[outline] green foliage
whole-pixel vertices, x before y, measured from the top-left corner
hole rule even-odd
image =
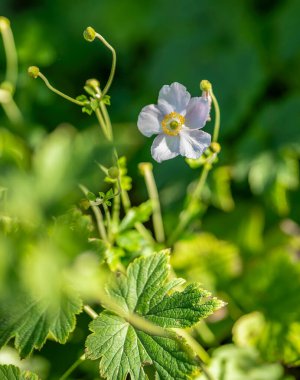
[[[283,369],[278,363],[270,364],[262,363],[261,359],[257,351],[252,348],[245,348],[241,349],[233,345],[225,345],[213,351],[212,359],[209,370],[214,379],[231,380],[292,380],[292,377],[284,377]],[[203,374],[196,380],[205,380],[206,378]]]
[[[269,361],[276,361],[281,360],[290,365],[295,365],[299,364],[300,341],[299,336],[300,326],[299,322],[300,318],[300,310],[298,300],[300,289],[300,268],[299,263],[294,261],[289,255],[287,251],[281,249],[279,252],[276,251],[269,255],[263,262],[259,262],[250,269],[240,287],[235,289],[235,294],[244,306],[246,310],[259,310],[243,316],[237,321],[233,330],[233,338],[236,343],[242,346],[256,346],[261,353],[262,357]],[[251,294],[252,298],[244,297],[243,294]]]
[[[15,299],[13,303],[8,301],[0,308],[0,347],[6,344],[11,338],[15,337],[15,346],[18,350],[22,358],[31,354],[34,349],[41,349],[50,333],[52,338],[60,343],[65,343],[70,333],[74,330],[76,321],[75,317],[81,310],[81,300],[70,292],[62,292],[59,298],[56,294],[56,297],[49,300],[44,297],[40,299],[31,299],[25,296],[20,299]]]
[[[103,377],[116,380],[123,379],[129,374],[132,380],[148,378],[143,366],[153,365],[159,379],[188,379],[190,374],[197,370],[197,363],[189,351],[188,347],[183,349],[184,343],[173,333],[165,333],[147,330],[147,325],[138,325],[135,319],[129,316],[133,313],[158,326],[170,328],[184,328],[192,326],[200,320],[222,306],[222,302],[214,298],[210,298],[210,294],[199,288],[199,284],[190,284],[181,291],[174,291],[174,288],[182,285],[183,281],[179,279],[168,280],[169,273],[168,254],[161,252],[145,258],[136,259],[133,263],[128,266],[126,275],[118,274],[107,290],[109,296],[114,300],[120,309],[117,315],[108,310],[103,312],[90,324],[90,328],[93,333],[86,340],[86,353],[87,357],[94,360],[100,358],[100,373]]]
[[[148,201],[141,204],[137,207],[134,207],[129,210],[128,211],[123,219],[120,224],[119,228],[119,232],[129,229],[133,227],[135,223],[140,222],[144,222],[148,221],[152,213],[152,205],[151,201]]]
[[[35,374],[31,372],[27,371],[21,371],[18,367],[11,365],[0,365],[0,379],[7,380],[39,380],[39,377]]]

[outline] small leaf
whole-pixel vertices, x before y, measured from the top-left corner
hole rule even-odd
[[[13,365],[0,365],[0,379],[7,380],[39,380],[39,376],[29,371],[22,371],[17,367]]]
[[[87,101],[88,100],[86,95],[82,95],[84,94],[78,96],[77,95],[76,100],[83,102]]]
[[[91,105],[87,105],[87,106],[82,107],[82,112],[84,113],[88,113],[86,114],[90,115],[94,112],[93,111],[90,106]]]
[[[97,198],[95,194],[89,191],[86,195],[88,200],[91,201],[95,202]]]
[[[111,97],[109,95],[105,95],[102,99],[102,102],[106,105],[111,105],[111,100],[110,102]]]
[[[199,368],[190,347],[174,333],[170,331],[163,336],[143,330],[141,326],[137,327],[125,317],[117,315],[110,311],[106,310],[99,315],[90,325],[92,334],[88,336],[86,343],[86,357],[93,360],[101,358],[100,363],[100,375],[110,380],[124,380],[129,373],[131,380],[144,380],[148,378],[143,366],[150,365],[154,367],[157,379],[168,379],[185,380],[190,379],[190,375],[198,372]],[[128,266],[126,275],[119,273],[107,289],[108,294],[125,316],[129,313],[134,313],[159,326],[167,328],[177,327],[181,328],[190,327],[222,306],[222,302],[210,296],[208,292],[201,289],[198,284],[190,284],[181,292],[172,290],[183,283],[183,279],[175,279],[168,281],[169,271],[169,255],[163,251],[146,257],[141,257]]]
[[[94,111],[98,108],[99,108],[99,103],[97,99],[92,99],[90,102],[91,109]]]
[[[119,229],[120,232],[130,228],[133,227],[135,223],[140,222],[142,223],[148,221],[152,213],[152,203],[150,200],[140,204],[138,207],[134,207],[129,210],[123,219],[120,224]]]

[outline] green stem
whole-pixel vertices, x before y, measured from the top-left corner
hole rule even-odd
[[[121,195],[119,193],[118,195],[114,197],[113,201],[112,214],[112,219],[113,233],[115,233],[117,231],[119,223],[120,215],[120,204],[121,200],[120,199]],[[121,191],[119,187],[121,186],[117,184],[116,183],[115,190],[117,192]]]
[[[217,100],[211,89],[210,93],[214,107],[215,113],[215,119],[214,130],[213,135],[212,142],[216,142],[218,141],[220,126],[220,108]]]
[[[49,89],[58,95],[66,99],[71,102],[76,104],[80,106],[84,106],[85,104],[86,103],[77,100],[63,93],[55,88],[51,85],[46,77],[40,72],[39,71],[38,75],[44,82]]]
[[[136,229],[152,246],[155,242],[151,234],[147,229],[141,222],[138,222],[134,224],[135,229]],[[126,214],[129,210],[131,206],[131,204],[130,199],[126,190],[122,190],[121,196],[123,207]]]
[[[6,59],[7,64],[6,71],[5,81],[9,82],[13,86],[13,90],[15,89],[17,80],[18,72],[18,62],[14,39],[9,20],[3,17],[1,17],[0,21],[1,25],[0,26],[0,30],[2,35],[4,48],[5,49]]]
[[[107,234],[105,229],[103,217],[100,209],[96,206],[91,206],[92,209],[95,216],[98,230],[100,236],[103,240],[107,242],[108,240]],[[87,195],[88,191],[88,190],[85,186],[81,185],[79,185],[80,188],[85,195]]]
[[[179,222],[175,230],[171,236],[169,240],[169,245],[173,245],[174,243],[180,235],[185,229],[191,220],[193,216],[193,209],[199,198],[201,198],[201,194],[203,189],[209,172],[211,167],[210,165],[204,165],[203,169],[200,176],[197,184],[191,196],[190,201],[189,201],[186,209],[182,211],[181,216],[180,214]]]
[[[105,213],[106,223],[107,230],[108,236],[108,240],[110,243],[112,238],[111,223],[111,217],[110,212],[107,205],[104,202],[103,204],[103,208]]]
[[[1,104],[5,113],[10,121],[14,124],[21,124],[23,121],[23,117],[18,107],[14,101],[12,97],[11,97],[9,101]]]
[[[162,243],[165,239],[164,229],[159,198],[157,188],[153,174],[152,165],[148,163],[144,163],[141,170],[144,176],[145,181],[149,197],[152,203],[153,211],[153,224],[156,241]]]
[[[95,111],[96,116],[100,126],[106,139],[109,140],[109,134],[107,130],[107,127],[102,114],[100,109],[98,107]]]
[[[99,316],[98,315],[89,305],[84,305],[83,309],[86,313],[87,314],[93,319],[95,319]]]
[[[85,360],[85,355],[83,355],[73,363],[69,368],[59,379],[60,380],[66,380],[73,371]]]
[[[112,55],[112,62],[111,71],[107,82],[103,90],[101,97],[102,98],[106,95],[112,83],[114,77],[116,66],[116,52],[114,48],[98,33],[96,33],[96,37],[111,51]]]

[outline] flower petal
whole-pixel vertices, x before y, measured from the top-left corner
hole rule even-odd
[[[147,137],[151,137],[154,134],[159,134],[162,130],[161,122],[163,119],[163,115],[157,106],[152,104],[147,106],[143,108],[139,115],[137,124],[139,129],[141,133]]]
[[[175,157],[180,154],[179,148],[180,140],[179,136],[168,136],[164,134],[158,134],[160,135],[156,136],[153,142],[151,149],[151,153],[153,158],[159,163],[165,160],[167,160]]]
[[[211,97],[209,96],[207,97],[203,96],[201,97],[195,97],[191,98],[187,107],[185,119],[185,124],[188,128],[195,129],[199,129],[203,128],[203,127],[209,118],[209,116],[211,105]]]
[[[158,102],[158,106],[164,114],[168,114],[172,112],[176,112],[182,114],[183,116],[185,115],[187,106],[190,100],[191,96],[184,86],[179,83],[175,82],[170,85],[164,85],[161,89],[159,93]]]
[[[211,142],[211,138],[210,134],[200,130],[196,130],[185,128],[180,131],[180,154],[188,158],[195,159],[199,158],[203,153],[209,146]]]

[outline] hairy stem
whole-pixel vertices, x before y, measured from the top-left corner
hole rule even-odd
[[[220,110],[218,102],[215,96],[211,90],[210,94],[211,96],[215,111],[215,119],[214,130],[213,135],[212,142],[216,142],[218,141],[220,126]]]
[[[107,234],[106,231],[104,224],[103,216],[98,206],[91,206],[92,209],[95,216],[96,221],[99,234],[102,239],[107,242],[108,240]],[[89,194],[88,193],[88,189],[85,186],[81,185],[79,185],[80,188],[85,195]]]
[[[2,36],[4,48],[6,56],[6,64],[7,62],[5,81],[9,82],[13,87],[13,92],[15,88],[17,80],[18,72],[18,63],[17,54],[15,46],[13,34],[11,29],[9,20],[1,16],[0,21],[0,29]]]
[[[74,362],[68,369],[59,379],[60,380],[66,380],[73,371],[85,360],[85,356],[84,354]]]
[[[116,66],[116,52],[114,48],[105,40],[105,38],[98,33],[96,33],[96,37],[111,51],[112,55],[112,64],[110,74],[107,82],[105,86],[101,95],[101,98],[103,98],[107,93],[112,83],[114,77]]]
[[[161,243],[165,240],[164,228],[163,223],[159,198],[157,188],[153,174],[152,165],[148,163],[143,163],[145,164],[140,164],[142,173],[144,177],[149,197],[152,203],[153,211],[153,224],[155,236],[156,240]]]
[[[46,85],[51,91],[64,98],[71,102],[84,107],[85,103],[77,100],[63,93],[55,88],[51,85],[46,77],[40,72],[39,71],[38,75],[44,82]]]

